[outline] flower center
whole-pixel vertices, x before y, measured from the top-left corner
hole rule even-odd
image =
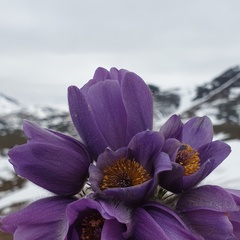
[[[134,160],[130,160],[125,158],[119,160],[111,166],[104,170],[103,173],[104,174],[101,186],[101,190],[104,190],[108,188],[123,188],[133,186],[144,183],[146,181],[150,179],[150,175],[147,172],[139,163]]]
[[[101,238],[101,233],[104,222],[104,220],[100,214],[99,212],[94,212],[92,215],[88,216],[83,219],[82,226],[81,239],[84,240],[100,240]]]
[[[200,167],[200,160],[198,151],[186,144],[183,144],[179,149],[179,150],[176,157],[176,162],[184,167],[185,171],[184,170],[184,175],[187,176],[193,174],[198,171],[198,170]]]

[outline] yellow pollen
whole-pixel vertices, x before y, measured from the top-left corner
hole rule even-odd
[[[130,160],[125,158],[123,158],[114,163],[114,164],[103,171],[104,176],[101,185],[101,190],[104,190],[108,188],[120,188],[138,185],[143,183],[151,178],[149,174],[147,172],[139,163],[134,160]]]
[[[81,239],[84,240],[100,240],[101,238],[101,233],[105,219],[101,216],[99,212],[96,211],[91,215],[84,218],[82,224]]]
[[[198,171],[198,170],[200,167],[200,160],[198,151],[186,144],[183,144],[179,149],[178,154],[177,152],[176,162],[184,167],[185,171],[184,170],[184,175],[187,176],[193,174]]]

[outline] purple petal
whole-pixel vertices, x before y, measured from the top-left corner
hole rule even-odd
[[[240,239],[240,223],[239,222],[231,221],[232,227],[233,225],[233,230],[234,234],[237,238],[235,239]]]
[[[210,159],[201,165],[201,166],[196,173],[193,174],[188,176],[183,176],[183,180],[182,190],[187,190],[195,186],[199,183],[206,177],[214,170],[214,162],[215,162],[213,158],[210,158]]]
[[[119,240],[124,240],[123,233],[125,231],[125,227],[124,225],[119,223],[117,220],[113,219],[105,221],[102,231],[101,238],[101,240],[106,240],[110,239]]]
[[[163,172],[162,171],[159,175],[159,185],[164,188],[174,193],[181,193],[183,189],[183,182],[184,168],[180,165],[176,163],[173,162],[172,165],[172,170]]]
[[[17,240],[48,239],[63,239],[66,234],[65,221],[65,212],[67,205],[73,201],[72,199],[66,199],[58,197],[52,197],[50,198],[42,199],[35,202],[26,207],[19,211],[9,215],[3,218],[2,223],[1,230],[2,230],[11,234],[14,234],[14,239]]]
[[[102,181],[103,177],[103,171],[101,170],[93,164],[91,164],[89,168],[90,177],[89,178],[89,182],[91,183],[91,187],[94,192],[101,193],[100,185]]]
[[[170,160],[168,155],[166,153],[162,152],[160,152],[155,158],[153,161],[153,165],[155,170],[155,174],[157,171],[158,175],[159,173],[164,171],[168,171],[172,169],[172,164]]]
[[[240,206],[240,190],[234,189],[224,189],[231,194],[235,201],[238,206]]]
[[[109,74],[109,76],[110,74],[109,79],[117,80],[120,80],[122,78],[119,73],[121,72],[116,68],[114,67],[110,69]]]
[[[133,136],[137,133],[146,130],[152,130],[153,112],[153,102],[151,93],[148,87],[142,79],[134,73],[128,72],[124,76],[121,87],[122,93],[123,103],[125,107],[127,115],[127,142],[129,142]]]
[[[196,149],[200,148],[203,145],[207,143],[212,141],[213,135],[213,127],[210,119],[206,116],[202,117],[196,117],[189,120],[183,127],[182,138],[182,142],[188,144],[192,147]]]
[[[129,206],[125,203],[127,202],[122,202],[117,199],[110,197],[103,196],[100,198],[96,198],[96,201],[98,201],[107,214],[113,218],[115,218],[118,222],[126,224],[131,221],[131,209],[129,209]]]
[[[185,224],[179,216],[173,211],[167,207],[158,203],[159,202],[149,202],[143,205],[144,208],[151,216],[161,227],[167,234],[170,239],[199,239],[198,237],[193,235]]]
[[[116,151],[112,151],[112,150],[108,148],[101,154],[99,156],[97,160],[97,167],[103,171],[103,170],[112,165],[121,159],[127,157],[127,149],[128,148],[124,147],[122,148],[121,148]]]
[[[130,158],[134,158],[148,173],[152,173],[152,161],[162,149],[164,143],[164,139],[162,135],[157,132],[149,131],[145,131],[135,135],[130,142],[128,148],[128,155],[130,155]]]
[[[163,240],[170,240],[167,235],[164,231],[165,230],[161,228],[151,216],[150,214],[143,209],[139,209],[135,212],[133,222],[133,226],[131,226],[131,238],[129,239],[134,239],[143,240],[147,239],[156,240],[162,239]]]
[[[134,204],[139,204],[149,197],[150,193],[152,193],[155,185],[154,184],[154,180],[152,179],[148,180],[143,183],[138,185],[122,188],[109,188],[103,191],[106,196],[111,196],[116,198],[122,201],[125,201]]]
[[[226,214],[227,213],[209,211],[205,211],[200,209],[193,211],[187,212],[183,214],[183,218],[185,218],[187,222],[189,227],[194,231],[199,234],[204,238],[202,239],[213,240],[220,240],[233,239],[237,240],[233,233],[233,227]]]
[[[74,86],[70,86],[68,89],[68,96],[69,108],[72,120],[76,129],[83,140],[88,147],[88,148],[91,153],[95,158],[107,147],[107,143],[105,139],[100,131],[98,127],[91,108],[86,100],[84,96],[78,88]]]
[[[217,141],[219,140],[212,142],[211,142],[205,145],[198,149],[201,163],[202,164],[212,158],[214,159],[214,163],[213,168],[214,169],[224,160],[225,160],[230,153],[231,151],[231,147],[227,144],[221,141]]]
[[[170,117],[165,124],[161,127],[160,132],[166,138],[164,139],[172,138],[181,139],[182,130],[183,126],[183,124],[181,120],[180,116],[176,115],[174,115]]]
[[[119,70],[113,67],[113,68],[110,69],[110,74],[109,79],[118,80],[120,83],[121,84],[123,77],[128,71],[124,69],[121,69]]]
[[[98,81],[102,81],[106,80],[109,76],[109,71],[104,68],[100,67],[98,67],[95,72],[93,78],[94,79],[96,79]]]
[[[183,212],[195,210],[211,210],[217,212],[224,212],[224,213],[238,210],[238,208],[232,196],[226,191],[222,188],[217,186],[205,185],[200,187],[199,187],[188,191],[182,195],[177,204],[177,209]]]
[[[239,210],[235,212],[230,212],[228,213],[229,219],[231,222],[233,226],[233,230],[235,235],[240,239],[240,210]],[[240,207],[240,190],[230,189],[224,189],[229,193],[230,193],[238,207]]]
[[[149,181],[148,185],[144,185],[143,183],[142,187],[140,186],[142,189],[141,195],[139,197],[139,201],[143,198],[144,200],[143,196],[147,199],[148,197],[152,195],[157,186],[159,182],[159,178],[161,175],[161,173],[166,171],[167,172],[170,170],[172,170],[172,164],[167,154],[163,152],[160,152],[158,155],[153,158],[152,167],[153,171],[152,169],[151,177],[152,177],[151,181]],[[148,161],[150,162],[150,160]],[[148,164],[150,165],[150,163]]]
[[[227,214],[238,210],[238,208],[234,201],[233,197],[226,191],[220,187],[216,186],[205,185],[188,191],[182,194],[178,202],[176,207],[191,228],[200,234],[206,239],[235,239],[233,232],[233,227],[231,223]]]
[[[109,74],[108,70],[105,69],[101,67],[100,67],[98,68],[97,68],[94,74],[93,79],[89,80],[81,89],[82,90],[80,90],[84,97],[86,98],[88,91],[93,85],[101,81],[103,81],[108,78]]]
[[[162,150],[162,151],[167,153],[169,156],[172,162],[175,162],[179,147],[182,145],[182,141],[181,143],[179,140],[172,138],[167,138],[169,139],[165,140],[164,146]]]
[[[40,142],[44,143],[49,142],[49,144],[59,146],[66,147],[66,145],[70,148],[75,150],[80,153],[87,156],[89,155],[84,145],[75,139],[62,133],[42,128],[36,124],[32,122],[25,120],[23,123],[23,127],[24,133],[28,138],[29,143],[30,142]],[[89,156],[89,160],[90,162],[90,158]]]
[[[153,206],[149,206],[142,208],[138,208],[135,212],[133,216],[132,225],[129,225],[128,233],[133,239],[137,239],[141,240],[150,239],[156,240],[160,239],[167,240],[177,239],[182,240],[188,239],[195,240],[199,239],[197,236],[195,237],[175,213],[169,209],[166,208],[157,203],[153,203]]]
[[[120,147],[127,145],[126,140],[126,131],[127,125],[126,112],[123,104],[120,90],[120,86],[118,81],[110,80],[106,80],[96,84],[89,89],[87,100],[90,106],[98,126],[103,135],[107,142],[108,146],[114,150],[116,150]]]
[[[28,179],[38,185],[54,193],[62,195],[73,195],[79,192],[83,186],[83,185],[88,174],[88,168],[90,163],[89,158],[85,155],[81,155],[81,147],[78,153],[67,144],[65,147],[49,144],[46,139],[46,143],[30,143],[15,147],[9,151],[10,162],[11,162],[14,168],[16,173],[23,177]]]
[[[168,155],[166,153],[162,152],[160,152],[154,160],[153,163],[154,174],[153,175],[153,184],[149,187],[149,191],[148,193],[149,195],[152,194],[157,184],[159,183],[160,179],[161,173],[168,172],[171,170],[172,170],[173,166],[170,160]]]

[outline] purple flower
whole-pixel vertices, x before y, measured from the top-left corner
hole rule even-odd
[[[93,190],[98,193],[103,193],[109,196],[113,196],[124,201],[134,202],[140,204],[140,202],[149,197],[153,192],[158,182],[158,174],[163,171],[170,170],[171,168],[171,163],[167,154],[160,151],[164,143],[164,139],[162,135],[157,132],[145,131],[135,135],[127,147],[121,148],[115,152],[109,149],[105,150],[105,152],[99,155],[96,165],[91,164],[89,169],[90,175],[89,181]]]
[[[31,240],[35,239],[58,240],[63,240],[67,233],[66,213],[65,215],[67,205],[73,201],[73,199],[64,198],[60,197],[52,197],[48,198],[42,199],[33,203],[19,211],[2,218],[0,221],[1,225],[0,230],[14,235],[14,240]]]
[[[80,89],[75,86],[70,86],[68,92],[69,107],[72,120],[80,136],[83,140],[91,153],[96,159],[98,155],[104,151],[106,147],[110,147],[112,150],[116,150],[122,147],[126,147],[133,136],[137,133],[146,130],[152,130],[153,106],[151,93],[148,87],[141,78],[134,73],[123,69],[119,70],[112,68],[108,71],[103,68],[98,68],[95,73],[92,80],[91,80]]]
[[[159,184],[166,189],[176,193],[186,190],[196,185],[210,173],[228,156],[231,151],[230,146],[221,141],[212,141],[213,137],[213,127],[209,118],[205,116],[203,117],[194,117],[184,124],[181,121],[180,117],[174,114],[162,127],[160,131],[164,136],[166,140],[163,149],[171,158],[173,168],[170,172],[165,172],[160,175]]]
[[[179,212],[186,223],[192,230],[203,237],[203,239],[214,240],[239,239],[234,234],[233,227],[230,216],[236,212],[239,214],[239,208],[236,203],[232,195],[222,188],[215,186],[207,185],[192,189],[183,193],[178,202],[176,208]]]
[[[10,161],[12,164],[16,173],[38,185],[54,193],[61,195],[74,195],[79,192],[82,188],[88,175],[88,168],[91,162],[91,159],[86,149],[83,144],[73,138],[60,133],[41,128],[35,124],[25,120],[23,127],[25,133],[29,140],[27,143],[13,148],[9,152]]]
[[[155,202],[149,202],[138,208],[137,207],[133,213],[132,221],[128,225],[127,234],[130,239],[145,240],[160,240],[158,239],[165,240],[171,240],[175,239],[180,240],[194,240],[201,239],[197,235],[192,233],[186,225],[174,211],[159,203]]]
[[[126,207],[123,203],[117,201],[110,198],[104,200],[102,199],[94,200],[89,198],[85,198],[74,202],[68,205],[66,213],[67,215],[67,225],[68,231],[67,235],[66,240],[95,239],[95,240],[106,239],[113,239],[120,240],[125,239],[123,236],[126,229],[126,224],[130,221],[131,217],[131,213],[130,209]]]

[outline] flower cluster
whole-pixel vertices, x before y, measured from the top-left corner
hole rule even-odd
[[[227,144],[221,141],[213,141],[213,127],[209,117],[195,117],[184,123],[178,115],[172,115],[159,130],[153,130],[153,102],[151,92],[143,80],[135,73],[124,70],[98,68],[91,80],[80,89],[75,86],[70,86],[68,90],[68,97],[70,114],[74,125],[80,137],[80,141],[71,137],[48,129],[44,129],[29,121],[25,121],[23,126],[24,132],[28,139],[27,143],[13,148],[9,152],[9,160],[17,174],[50,191],[54,196],[38,200],[18,211],[5,216],[0,217],[1,230],[14,235],[15,240],[31,240],[35,239],[54,240],[89,240],[108,239],[162,240],[240,239],[240,190],[224,189],[218,186],[198,184],[215,169],[229,154],[231,150]]]

